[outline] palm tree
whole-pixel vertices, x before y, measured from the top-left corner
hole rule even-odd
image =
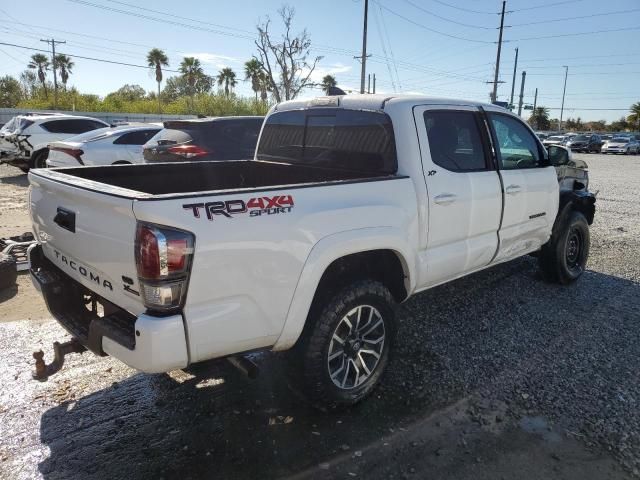
[[[337,82],[335,78],[331,75],[325,75],[322,80],[321,85],[321,86],[323,90],[326,95],[329,95],[330,89],[337,86]]]
[[[263,74],[262,67],[261,63],[255,58],[245,62],[245,81],[251,80],[252,90],[254,90],[256,102],[258,99],[258,94],[261,90],[261,74]]]
[[[158,110],[161,114],[161,84],[163,77],[162,66],[169,66],[168,57],[162,50],[157,48],[153,48],[148,52],[147,57],[147,62],[149,67],[155,70],[155,76],[158,86]]]
[[[261,95],[261,101],[266,102],[268,98],[268,92],[271,91],[270,83],[269,83],[267,75],[264,71],[261,71],[259,77],[259,84]]]
[[[550,128],[549,109],[545,107],[536,107],[532,113],[528,121],[531,126],[537,130],[546,130]]]
[[[627,120],[630,124],[635,125],[640,131],[640,102],[637,102],[630,107],[631,114],[628,116]]]
[[[231,68],[226,67],[221,70],[216,78],[217,78],[217,82],[220,87],[224,84],[224,88],[225,96],[229,97],[230,91],[237,85],[236,79],[236,75]]]
[[[74,66],[74,62],[72,62],[70,57],[66,55],[62,54],[57,54],[55,60],[54,69],[59,69],[60,73],[61,80],[64,86],[65,91],[67,82]]]
[[[28,64],[28,68],[37,69],[38,78],[42,85],[45,93],[45,97],[48,98],[48,94],[46,86],[46,72],[50,66],[49,58],[44,55],[39,53],[31,56],[31,60]]]
[[[179,69],[185,78],[189,87],[189,89],[191,100],[191,104],[192,112],[194,109],[194,95],[196,82],[200,77],[204,76],[204,72],[198,59],[194,57],[184,57]]]

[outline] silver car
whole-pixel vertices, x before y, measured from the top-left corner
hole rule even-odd
[[[615,137],[611,139],[604,142],[601,149],[601,153],[636,154],[640,152],[640,143],[634,139],[627,137]]]

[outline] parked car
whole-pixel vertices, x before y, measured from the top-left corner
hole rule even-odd
[[[618,136],[620,137],[615,137],[610,140],[604,142],[601,151],[603,153],[613,153],[630,154],[634,153],[636,154],[640,152],[640,144],[634,140],[628,137]]]
[[[593,135],[578,135],[574,136],[567,141],[565,145],[573,151],[584,152],[599,152],[602,146],[603,142],[599,135],[591,134]]]
[[[168,121],[164,123],[164,128],[145,145],[143,149],[144,160],[148,163],[165,162],[174,162],[214,160],[232,160],[253,158],[259,133],[264,117],[254,116],[244,117],[221,117],[187,120]]]
[[[51,312],[75,339],[65,349],[111,355],[144,372],[165,372],[223,356],[244,367],[248,361],[241,353],[258,350],[290,351],[288,359],[308,398],[317,404],[350,406],[366,397],[379,382],[387,364],[397,328],[394,308],[413,294],[503,262],[536,252],[545,279],[567,285],[584,273],[589,249],[589,228],[595,213],[595,196],[587,190],[586,170],[579,182],[567,179],[571,169],[555,170],[570,165],[570,150],[553,145],[546,151],[528,125],[517,116],[497,106],[473,102],[387,95],[351,95],[284,102],[273,108],[264,123],[253,160],[196,162],[31,171],[30,206],[34,232],[41,243],[30,250],[31,272]],[[49,373],[42,360],[36,364],[43,377]],[[184,140],[183,130],[173,130],[179,142]],[[106,305],[99,315],[97,304]]]
[[[134,124],[115,127],[108,127],[91,131],[62,141],[53,142],[48,145],[49,155],[46,163],[48,167],[76,166],[81,165],[104,165],[142,163],[144,161],[142,153],[143,145],[161,130],[161,127],[147,124]]]
[[[95,118],[62,114],[36,114],[16,116],[13,131],[5,135],[5,140],[14,145],[15,149],[11,155],[4,156],[1,161],[20,168],[25,172],[32,168],[41,168],[46,167],[46,161],[49,152],[48,147],[49,143],[100,128],[109,127],[107,123]]]
[[[546,147],[553,145],[563,145],[565,141],[565,136],[559,135],[555,135],[557,136],[551,136],[547,138],[542,141],[543,145]]]

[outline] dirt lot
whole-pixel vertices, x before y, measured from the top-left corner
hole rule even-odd
[[[44,384],[30,379],[31,351],[42,348],[50,355],[52,341],[66,339],[62,330],[52,321],[26,276],[21,276],[16,288],[0,293],[0,479],[213,478],[357,478],[546,479],[550,478],[595,479],[640,477],[640,196],[640,157],[583,155],[590,165],[592,190],[600,190],[588,273],[575,285],[561,288],[541,281],[533,258],[526,257],[415,296],[401,308],[398,348],[383,385],[369,401],[347,412],[322,413],[310,408],[286,387],[276,355],[256,356],[264,374],[251,382],[224,363],[211,363],[167,375],[142,375],[110,359],[86,355],[70,357],[64,370]],[[28,231],[26,176],[8,167],[0,167],[0,231],[2,236]]]

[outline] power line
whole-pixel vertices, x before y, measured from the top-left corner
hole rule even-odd
[[[386,64],[394,93],[397,91],[395,80],[393,74],[390,63],[387,56],[385,40],[381,30],[379,18],[382,17],[382,12],[380,9],[380,14],[375,16],[376,24],[380,38],[381,45],[384,54],[387,59]],[[381,7],[378,5],[379,9]]]
[[[406,21],[407,22],[431,32],[434,33],[451,38],[463,41],[478,43],[491,44],[496,42],[491,41],[481,40],[468,38],[450,34],[433,29],[422,24],[414,21],[392,10],[376,1],[376,2],[381,8],[394,15]],[[76,0],[69,0],[72,1],[78,1]]]
[[[511,42],[519,42],[531,40],[547,39],[552,38],[569,37],[574,36],[589,35],[603,33],[619,32],[624,31],[635,30],[639,30],[640,27],[624,27],[626,28],[613,29],[582,32],[562,34],[552,35],[547,36],[527,37],[522,38],[518,39],[508,40]]]
[[[82,56],[71,53],[67,53],[59,52],[61,54],[69,56],[77,59],[81,59],[101,62],[106,63],[113,64],[146,69],[150,68],[146,65],[140,65],[127,63],[92,57]],[[0,42],[0,45],[10,46],[12,47],[42,52],[49,53],[49,50],[39,49],[37,48],[20,45],[10,43]],[[181,73],[179,70],[163,69],[164,72]]]
[[[640,74],[640,71],[631,71],[629,72],[619,71],[617,72],[582,72],[569,74],[569,76],[605,75],[619,75],[636,74]],[[529,75],[542,76],[558,76],[564,74],[558,73],[532,73]]]
[[[392,46],[384,17],[380,9],[380,6],[378,5],[380,12],[380,18],[387,43],[389,47],[389,50],[393,64],[398,85],[399,88],[402,89],[402,87],[398,72],[397,63],[393,51]]]
[[[547,3],[529,7],[513,10],[512,9],[509,13],[524,11],[527,11],[535,9],[543,8],[547,8],[552,6],[556,6],[565,4],[576,3],[584,1],[585,0],[565,0],[563,1],[555,2],[551,3]]]
[[[583,19],[587,18],[607,16],[620,14],[631,13],[635,12],[640,11],[640,7],[636,9],[624,10],[609,12],[605,12],[594,14],[579,16],[568,17],[560,18],[555,18],[541,21],[521,23],[517,24],[511,24],[510,27],[522,26],[526,26],[550,23],[571,20]]]
[[[481,29],[488,30],[495,30],[497,27],[489,27],[465,23],[454,20],[441,16],[426,9],[416,4],[410,0],[403,0],[412,6],[417,9],[421,11],[437,18],[444,21],[466,27],[471,28]]]
[[[491,12],[474,10],[452,5],[440,0],[433,0],[434,2],[448,7],[454,9],[467,12],[470,13],[483,14],[496,15],[500,15],[500,12]]]

